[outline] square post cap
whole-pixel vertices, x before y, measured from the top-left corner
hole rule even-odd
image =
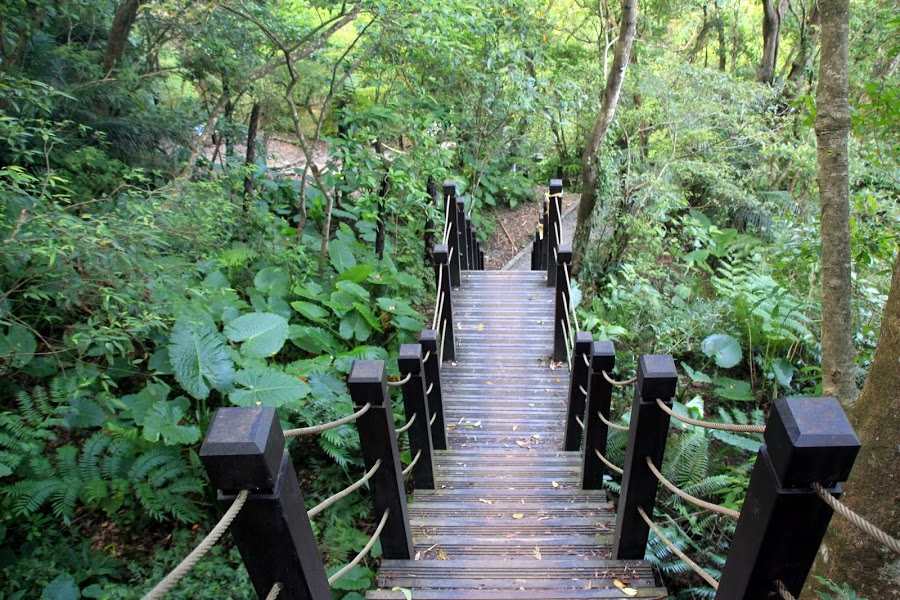
[[[668,355],[640,355],[639,360],[636,388],[642,399],[654,401],[657,397],[667,402],[675,395],[677,384],[678,374],[672,356]]]
[[[572,248],[571,244],[567,243],[561,243],[557,245],[557,264],[567,263],[571,263],[572,259]]]
[[[575,332],[574,349],[575,353],[580,354],[590,354],[592,343],[592,338],[590,332],[580,331]]]
[[[562,179],[551,179],[549,183],[549,193],[554,194],[562,192],[563,187],[563,183]]]
[[[253,491],[272,490],[276,484],[285,447],[285,439],[275,409],[271,407],[223,407],[216,410],[199,453],[200,458],[206,469],[212,484],[218,489],[228,491],[248,489]]]
[[[434,264],[447,264],[449,261],[449,249],[447,244],[435,244],[432,249],[432,260]]]
[[[398,355],[398,366],[402,376],[408,373],[419,374],[421,370],[423,353],[421,344],[401,344]]]
[[[417,337],[418,341],[422,346],[424,351],[433,351],[437,349],[437,340],[438,338],[436,330],[428,329],[420,331]]]
[[[611,374],[615,366],[615,349],[613,341],[595,341],[592,343],[591,356],[591,367],[593,371],[598,373],[604,370]]]
[[[817,482],[827,487],[829,483],[846,481],[859,451],[861,444],[837,399],[833,397],[819,398],[781,398],[776,400],[768,419],[764,437],[774,470],[783,487],[798,487]]]
[[[443,192],[445,196],[449,196],[454,197],[457,195],[457,185],[454,179],[446,179],[443,183]]]

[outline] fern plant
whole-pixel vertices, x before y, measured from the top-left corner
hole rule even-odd
[[[17,413],[9,412],[0,412],[0,478],[11,475],[29,456],[40,454],[46,443],[57,438],[54,429],[62,426],[64,422],[60,415],[59,405],[53,401],[46,388],[38,386],[29,394],[23,390],[16,394]]]

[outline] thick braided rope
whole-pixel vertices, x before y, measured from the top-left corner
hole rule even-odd
[[[623,469],[615,465],[607,459],[596,449],[594,449],[596,456],[609,468],[615,472],[621,475],[623,474]]]
[[[408,468],[402,470],[402,475],[406,476],[410,473],[417,463],[421,456],[421,449],[417,451],[415,456],[411,462],[407,467]]]
[[[679,415],[663,403],[661,399],[656,400],[658,406],[671,417],[677,420],[688,424],[711,429],[739,432],[752,433],[765,433],[765,425],[743,425],[720,423],[706,421],[702,421]]]
[[[414,423],[418,413],[414,413],[407,423],[403,426],[399,428],[395,429],[395,433],[398,435],[405,433]]]
[[[678,488],[667,479],[662,474],[655,466],[650,457],[646,457],[646,461],[648,466],[652,472],[661,483],[671,491],[681,498],[699,507],[738,519],[740,515],[739,511],[713,504],[691,495]]]
[[[364,548],[352,561],[328,578],[328,584],[331,585],[343,576],[359,563],[369,552],[379,537],[384,527],[391,509],[386,509],[376,530]]]
[[[577,415],[575,417],[576,422],[577,422],[581,429],[584,429],[584,424],[581,418]]]
[[[619,381],[613,380],[604,369],[601,373],[607,382],[614,386],[621,387],[631,385],[637,381],[637,377],[633,377],[627,380]]]
[[[818,496],[836,512],[876,540],[895,552],[900,553],[900,540],[892,537],[829,494],[825,488],[818,483],[813,483],[812,486]]]
[[[567,287],[570,298],[572,294],[571,277],[567,263],[563,263],[564,271],[566,279]],[[574,305],[571,308],[571,313],[576,332],[579,330],[579,324]],[[567,304],[567,311],[569,310],[568,303]]]
[[[665,545],[712,587],[717,590],[719,586],[718,582],[708,573],[673,544],[650,519],[642,507],[638,507],[638,512],[643,519]]]
[[[197,545],[193,551],[149,592],[144,596],[142,600],[156,600],[161,598],[175,586],[219,540],[237,516],[247,500],[249,494],[249,490],[242,490],[236,497],[233,503],[206,537]]]
[[[387,385],[391,387],[398,387],[403,385],[407,383],[411,378],[412,374],[410,371],[403,379],[396,381],[387,381]]]
[[[789,592],[784,584],[781,580],[776,580],[776,589],[783,600],[796,600],[796,598]]]
[[[603,416],[602,412],[598,411],[597,413],[600,420],[608,427],[615,430],[624,431],[628,431],[630,427],[620,425],[612,422]]]
[[[276,600],[283,588],[283,586],[280,582],[276,582],[272,587],[265,600]]]
[[[567,359],[567,364],[571,373],[573,367],[570,338],[568,332],[568,326],[564,319],[560,319],[566,349]]]
[[[435,421],[437,414],[438,413],[434,413],[429,421],[429,425],[433,425]]]
[[[336,503],[338,501],[346,497],[366,483],[374,474],[379,468],[381,464],[381,459],[378,459],[373,466],[361,479],[339,492],[333,495],[307,511],[307,518],[311,519],[322,511]]]
[[[297,428],[284,431],[285,438],[316,434],[354,421],[366,413],[371,408],[371,404],[367,403],[358,411],[348,416],[338,420],[320,425],[303,428]]]

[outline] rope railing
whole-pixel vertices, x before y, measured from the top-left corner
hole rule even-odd
[[[584,429],[584,424],[581,418],[577,415],[575,417],[576,422],[577,422],[581,429]]]
[[[426,396],[431,394],[432,390],[433,390],[434,384],[435,383],[431,382],[426,390]]]
[[[439,370],[442,370],[443,365],[444,349],[445,336],[446,332],[447,323],[448,322],[444,321],[441,331],[441,339],[439,353],[439,359],[438,363],[439,367]]]
[[[647,525],[652,529],[662,542],[686,564],[708,583],[713,589],[718,590],[719,584],[713,577],[692,560],[682,551],[673,544],[652,521],[647,515],[642,507],[638,507],[638,512]]]
[[[311,519],[322,511],[336,503],[338,501],[348,496],[367,482],[375,473],[381,465],[381,461],[379,458],[370,470],[360,479],[343,490],[333,495],[307,511],[307,517]]]
[[[410,473],[417,463],[420,458],[422,453],[421,449],[417,451],[415,456],[410,463],[406,468],[402,470],[402,475],[406,476]]]
[[[892,537],[857,513],[829,494],[825,488],[818,483],[813,483],[812,487],[818,496],[836,512],[874,539],[895,552],[900,554],[900,540]]]
[[[776,580],[775,583],[777,591],[783,600],[796,600],[796,598],[789,592],[784,584],[781,580]]]
[[[447,243],[450,229],[452,225],[452,221],[450,219],[451,202],[449,197],[445,197],[445,202],[446,206],[445,213],[444,230],[443,232],[442,243],[445,244]]]
[[[647,465],[651,471],[664,486],[679,497],[701,508],[732,517],[736,519],[740,517],[739,511],[717,505],[706,501],[689,494],[680,489],[669,481],[656,467],[650,457],[645,457]]]
[[[403,379],[395,381],[388,381],[386,382],[389,387],[399,387],[404,385],[409,382],[412,376],[412,373],[408,373]]]
[[[697,420],[692,418],[679,415],[666,405],[660,398],[656,400],[658,406],[671,417],[686,424],[712,429],[736,432],[753,433],[764,433],[766,429],[764,425],[744,425],[721,423]]]
[[[443,293],[442,289],[443,275],[443,269],[438,269],[438,278],[436,288],[437,292],[435,306],[433,314],[432,326],[431,329],[435,329],[441,317],[441,313],[443,306]]]
[[[289,438],[320,433],[327,430],[335,428],[354,421],[366,413],[371,408],[371,404],[367,403],[356,412],[348,416],[329,423],[310,427],[289,429],[284,431],[284,437]]]
[[[427,363],[427,362],[431,355],[431,351],[429,349],[429,352],[428,350],[423,358],[423,362]],[[430,393],[430,389],[429,387],[428,393]]]
[[[636,376],[626,380],[618,381],[613,379],[605,370],[601,371],[602,375],[607,382],[614,386],[618,387],[622,387],[634,384],[637,380]]]
[[[233,503],[206,537],[167,575],[149,592],[144,596],[142,600],[156,600],[161,598],[175,586],[219,540],[229,527],[244,506],[249,495],[249,490],[242,490],[236,497]]]
[[[611,462],[596,449],[594,449],[596,456],[609,468],[613,471],[621,475],[624,475],[623,469],[617,466]]]
[[[277,581],[272,587],[264,600],[276,600],[283,588],[283,584]]]
[[[615,430],[622,431],[628,431],[630,427],[620,425],[612,422],[605,417],[603,415],[601,411],[597,411],[598,417],[607,427]]]
[[[585,352],[580,356],[582,356],[584,363],[589,369],[590,367],[590,360]]]
[[[572,293],[571,277],[567,263],[563,263],[564,272],[565,274],[568,291],[568,296],[571,297]],[[574,306],[572,306],[571,309],[572,322],[574,325],[576,332],[580,329],[576,311]],[[567,301],[566,306],[567,313],[569,311],[569,306]]]
[[[399,428],[395,429],[395,432],[398,436],[401,435],[411,428],[415,421],[418,413],[414,413],[405,425]]]
[[[383,514],[382,518],[373,535],[369,541],[359,554],[349,563],[328,578],[328,584],[331,585],[345,575],[367,556],[378,539],[387,521],[391,509],[386,509]]]
[[[572,351],[570,339],[568,332],[568,328],[566,323],[564,319],[559,319],[562,326],[562,330],[564,338],[567,357],[567,363],[571,373],[573,366],[572,355]]]
[[[437,413],[434,413],[429,421],[429,425],[433,425],[437,416]]]
[[[583,386],[579,384],[578,387],[579,391],[585,396],[588,396],[588,393]]]

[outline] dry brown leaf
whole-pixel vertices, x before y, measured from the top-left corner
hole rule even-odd
[[[622,589],[628,586],[619,579],[614,579],[613,584],[614,582],[615,587]]]
[[[448,560],[448,557],[446,553],[442,550],[438,550],[438,552],[437,556],[439,560]]]

